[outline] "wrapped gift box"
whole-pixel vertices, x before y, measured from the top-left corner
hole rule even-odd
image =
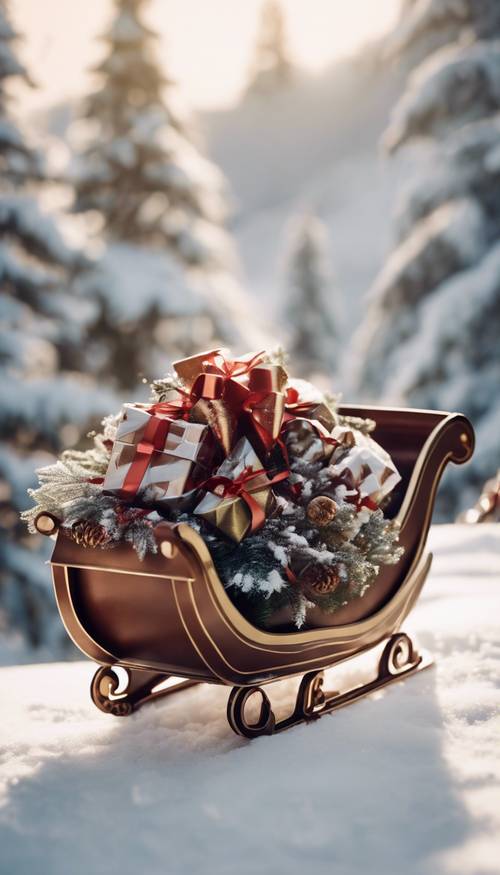
[[[213,477],[205,484],[208,490],[196,507],[194,512],[210,523],[233,540],[239,543],[257,522],[261,524],[268,515],[274,510],[276,502],[271,486],[274,481],[266,473],[258,456],[247,438],[242,438],[237,444],[230,456],[226,458]],[[283,477],[287,476],[288,472],[284,472]]]
[[[388,453],[374,440],[369,436],[357,431],[353,431],[347,427],[340,427],[333,428],[332,437],[338,440],[339,446],[333,454],[329,469],[330,474],[341,478],[347,473],[349,481],[353,483],[358,491],[361,499],[367,498],[378,504],[390,493],[401,479],[401,477]]]
[[[193,491],[201,481],[209,475],[215,460],[215,444],[210,429],[203,425],[178,419],[170,419],[146,405],[125,404],[123,410],[104,483],[104,489],[130,501],[137,497],[142,503],[155,505],[168,504]]]

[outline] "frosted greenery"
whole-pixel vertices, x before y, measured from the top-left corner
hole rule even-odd
[[[315,605],[327,612],[332,612],[364,594],[376,579],[381,566],[396,563],[403,553],[398,543],[399,530],[396,523],[385,518],[382,509],[371,509],[353,504],[346,487],[337,481],[324,454],[313,462],[305,460],[301,447],[288,442],[290,475],[285,484],[276,488],[276,509],[261,529],[245,538],[237,545],[216,533],[198,517],[190,513],[162,512],[162,517],[154,511],[124,505],[118,498],[102,493],[102,482],[110,457],[110,450],[115,434],[116,417],[109,417],[104,423],[104,432],[94,435],[93,446],[85,451],[65,451],[58,462],[38,471],[40,486],[29,493],[35,505],[22,515],[32,532],[37,515],[42,511],[53,514],[66,529],[83,521],[99,524],[107,533],[106,548],[123,541],[130,543],[141,559],[148,551],[157,552],[152,526],[163,517],[175,522],[181,520],[189,523],[205,539],[221,579],[236,604],[251,621],[264,626],[272,613],[283,611],[283,625],[295,625],[298,629],[307,624],[307,609]],[[312,595],[301,586],[300,576],[310,565],[318,565],[335,568],[341,583],[330,595]],[[313,525],[307,515],[307,504],[315,494],[335,497],[337,510],[333,520],[320,528]],[[339,422],[367,433],[372,430],[374,422],[339,416]],[[162,394],[175,381],[157,381],[151,385],[156,399],[161,400]],[[275,462],[282,466],[280,453]],[[343,456],[336,456],[337,466]]]

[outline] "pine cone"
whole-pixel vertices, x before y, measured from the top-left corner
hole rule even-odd
[[[76,543],[82,546],[91,548],[103,545],[109,541],[109,535],[106,529],[98,523],[87,521],[82,521],[77,523],[73,524],[71,531],[71,536]]]
[[[340,584],[341,580],[339,572],[336,566],[328,566],[319,564],[307,566],[300,578],[300,583],[303,588],[315,596],[321,596],[330,594],[334,592]]]
[[[323,527],[330,523],[334,518],[337,512],[337,503],[328,496],[320,495],[313,498],[309,503],[306,511],[309,521],[317,527]]]

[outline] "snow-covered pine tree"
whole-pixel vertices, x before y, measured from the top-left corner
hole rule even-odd
[[[223,176],[216,167],[201,154],[192,136],[192,129],[176,107],[176,93],[154,57],[156,34],[143,22],[142,13],[147,0],[115,0],[115,14],[104,40],[107,53],[95,69],[100,87],[86,102],[85,115],[88,138],[75,169],[75,212],[92,213],[101,223],[107,249],[99,267],[82,281],[86,292],[95,294],[101,305],[100,318],[92,330],[98,370],[114,374],[121,385],[130,388],[137,384],[140,372],[150,376],[165,369],[167,359],[217,340],[234,341],[240,338],[238,306],[243,306],[242,294],[234,277],[235,261],[232,245],[223,226],[226,210]]]
[[[94,412],[97,422],[111,400],[100,398],[89,383],[76,382],[67,370],[77,368],[88,314],[82,303],[76,304],[65,290],[79,257],[65,243],[52,219],[40,211],[32,188],[43,180],[43,164],[38,153],[31,149],[9,113],[8,104],[8,84],[14,78],[28,78],[14,51],[15,33],[7,16],[6,2],[0,2],[0,523],[0,633],[6,629],[21,631],[33,645],[47,643],[60,627],[51,621],[55,616],[48,569],[43,563],[47,545],[29,536],[18,514],[30,503],[25,490],[36,483],[35,467],[50,460],[50,452],[59,450],[61,442],[76,442],[80,429],[90,426]]]
[[[404,0],[401,9],[399,22],[390,42],[391,53],[397,51],[401,60],[405,61],[405,56],[413,63],[421,60],[443,46],[455,42],[463,36],[467,39],[467,32],[472,31],[478,39],[488,38],[498,32],[500,25],[500,5],[494,0],[477,0],[473,2],[466,0]]]
[[[284,12],[279,0],[265,0],[261,10],[257,38],[254,51],[254,56],[251,64],[247,94],[267,95],[281,90],[292,82],[294,70],[289,51],[286,30],[286,24]]]
[[[456,28],[457,40],[437,50],[413,72],[406,93],[397,105],[385,141],[392,152],[408,143],[422,146],[424,172],[416,175],[403,198],[397,223],[398,243],[369,294],[366,318],[354,345],[354,358],[359,364],[356,387],[366,395],[436,408],[461,410],[471,417],[477,432],[477,448],[471,464],[445,482],[445,502],[441,510],[452,516],[467,501],[466,486],[476,489],[498,466],[498,433],[500,426],[500,344],[500,75],[500,19],[498,3],[466,0],[454,5],[465,28]],[[414,6],[411,29],[407,30],[404,44],[409,46],[444,19],[451,6],[448,0],[419,0]]]
[[[289,331],[287,347],[297,372],[305,376],[321,373],[331,375],[335,370],[337,363],[337,318],[338,302],[329,264],[327,231],[321,221],[311,213],[295,218],[290,228],[285,271],[285,292],[283,320]]]

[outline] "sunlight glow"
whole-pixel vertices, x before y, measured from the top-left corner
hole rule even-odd
[[[235,101],[245,84],[253,47],[262,0],[151,0],[146,19],[160,34],[159,52],[171,77],[177,80],[185,97],[194,106],[205,109],[229,105]],[[102,45],[94,38],[105,30],[112,4],[103,0],[86,0],[85,4],[63,0],[16,0],[11,7],[11,13],[24,41],[22,56],[36,78],[39,90],[20,95],[21,108],[29,110],[81,94],[90,87],[89,67],[101,57]],[[352,53],[368,40],[378,37],[395,24],[400,0],[305,0],[281,0],[286,14],[290,49],[296,63],[312,72],[319,71],[334,60]]]

